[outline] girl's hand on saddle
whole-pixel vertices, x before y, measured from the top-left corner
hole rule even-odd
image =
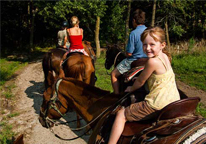
[[[125,92],[132,92],[132,86],[128,86],[125,90]]]

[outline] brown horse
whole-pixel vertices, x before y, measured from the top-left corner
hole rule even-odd
[[[42,125],[49,127],[53,125],[53,120],[59,119],[61,115],[66,113],[69,105],[73,107],[91,127],[93,131],[88,143],[91,144],[103,144],[107,142],[114,118],[115,114],[114,109],[128,96],[117,95],[108,92],[74,79],[72,78],[65,78],[61,79],[58,79],[52,87],[50,86],[44,93],[44,100],[40,110],[41,110],[39,119]],[[145,121],[133,122],[127,122],[125,128],[117,144],[140,143],[150,143],[154,144],[165,143],[177,143],[182,142],[188,137],[194,133],[201,128],[205,128],[206,122],[203,118],[196,116],[194,113],[197,105],[200,100],[199,98],[188,98],[185,94],[180,91],[181,96],[183,99],[175,102],[167,106],[158,112],[157,113],[157,117],[153,119]],[[205,143],[206,138],[202,137],[201,141]],[[137,90],[136,92],[141,96],[142,92]],[[54,81],[54,77],[49,79]],[[51,84],[55,82],[49,82]],[[204,134],[200,134],[201,137]],[[52,96],[55,92],[56,94]],[[53,77],[52,75],[49,76]]]
[[[55,48],[57,49],[53,49],[46,53],[43,58],[42,65],[43,70],[45,79],[44,82],[45,86],[45,90],[48,86],[47,78],[49,71],[54,72],[57,76],[59,75],[60,65],[61,60],[66,58],[63,58],[64,54],[65,56],[66,51],[65,49],[59,48]],[[95,63],[96,57],[95,52],[94,52],[92,47],[91,46],[90,42],[86,41],[83,41],[82,43],[86,52],[87,52],[92,59],[93,67],[94,65],[94,61]]]
[[[90,56],[90,57],[84,55],[80,53],[70,53],[67,59],[65,58],[67,57],[63,58],[66,52],[64,49],[54,49],[47,53],[46,54],[43,59],[42,64],[43,69],[44,73],[45,80],[44,81],[45,85],[45,89],[47,89],[48,85],[48,74],[50,71],[53,75],[54,72],[57,77],[58,77],[60,69],[61,70],[60,66],[60,62],[62,59],[66,59],[66,60],[62,66],[66,77],[72,77],[84,82],[88,84],[94,85],[95,83],[95,75],[94,62],[96,57],[94,52],[90,44],[91,43],[87,41],[83,41],[83,43],[82,43],[85,49],[85,51],[87,51]],[[80,122],[79,115],[77,115],[77,127],[80,127]]]

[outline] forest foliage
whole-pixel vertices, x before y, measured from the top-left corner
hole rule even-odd
[[[80,25],[84,30],[84,39],[92,42],[92,46],[95,47],[94,36],[95,38],[95,26],[97,17],[100,17],[100,27],[99,38],[101,47],[105,47],[107,43],[124,43],[125,39],[125,28],[128,9],[127,5],[129,1],[119,0],[112,1],[102,0],[94,0],[90,1],[78,0],[61,0],[55,1],[37,0],[23,1],[17,0],[19,1],[1,1],[1,54],[10,54],[15,51],[19,52],[30,51],[32,50],[31,43],[35,46],[41,46],[41,47],[53,45],[56,43],[57,31],[61,29],[61,25],[64,20],[68,21],[74,15],[78,16],[80,20]],[[206,30],[206,2],[197,0],[169,0],[159,1],[157,0],[156,5],[155,24],[165,28],[165,24],[167,21],[170,39],[172,43],[185,40],[188,40],[192,38],[197,39],[205,38]],[[153,1],[149,0],[134,1],[131,2],[130,21],[130,30],[132,30],[131,21],[131,13],[138,8],[143,9],[146,13],[146,27],[151,25],[153,6]]]

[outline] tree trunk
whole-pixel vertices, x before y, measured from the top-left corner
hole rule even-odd
[[[128,6],[127,7],[128,11],[127,9],[127,14],[125,26],[125,51],[127,46],[129,34],[129,21],[131,8],[131,4],[132,0],[128,0]]]
[[[96,57],[99,58],[100,56],[100,47],[99,36],[100,22],[100,18],[101,17],[97,16],[96,25],[95,32],[95,36],[96,50]]]
[[[29,51],[32,52],[33,50],[33,36],[34,24],[34,20],[35,14],[33,8],[33,2],[34,1],[30,0],[30,10],[32,10],[31,20],[30,31],[30,47]]]
[[[151,26],[154,27],[155,20],[156,6],[156,0],[154,0],[153,6],[152,19]]]
[[[165,27],[166,31],[165,29],[166,33],[166,36],[168,48],[169,53],[170,51],[170,44],[169,35],[168,28],[167,19],[165,23]]]

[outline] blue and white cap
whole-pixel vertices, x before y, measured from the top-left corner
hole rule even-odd
[[[68,27],[68,22],[66,21],[65,20],[62,24],[63,27]]]

